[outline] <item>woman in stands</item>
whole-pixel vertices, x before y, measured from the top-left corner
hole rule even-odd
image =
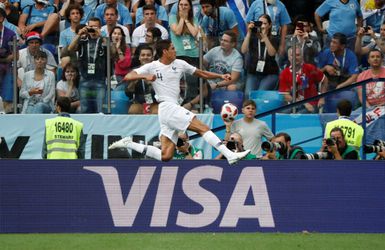
[[[55,91],[55,76],[53,72],[45,69],[47,61],[47,54],[42,51],[38,51],[34,57],[35,69],[24,74],[23,81],[19,94],[21,99],[23,100],[23,104],[22,113],[26,114],[51,113],[54,109]]]
[[[68,97],[71,99],[71,113],[80,113],[80,97],[78,89],[80,78],[79,70],[78,69],[74,64],[70,63],[68,63],[64,68],[62,74],[61,79],[57,84],[56,88],[57,96],[61,96]]]
[[[248,97],[251,90],[275,90],[277,87],[279,69],[275,59],[279,45],[279,41],[272,38],[271,30],[272,24],[271,18],[267,15],[263,13],[258,20],[249,23],[247,33],[241,48],[241,52],[246,55],[246,64],[247,76],[245,90],[246,97]]]
[[[117,83],[115,90],[123,90],[126,88],[126,84],[124,84],[123,79],[126,74],[129,73],[131,64],[131,53],[130,49],[126,44],[126,37],[124,32],[122,28],[116,25],[111,31],[109,36],[112,42],[111,49],[113,55],[113,59],[115,63],[114,72],[116,77]]]

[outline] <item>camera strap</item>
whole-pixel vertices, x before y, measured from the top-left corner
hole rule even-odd
[[[92,60],[91,63],[95,63],[99,47],[99,45],[100,37],[99,37],[96,42],[95,49],[93,57],[91,57]],[[89,42],[87,42],[87,57],[90,58],[90,47]]]
[[[262,60],[264,61],[266,60],[267,48],[266,44],[265,42],[264,54],[263,52],[263,56],[262,58],[261,51],[261,43],[259,39],[258,40],[258,60]]]
[[[345,47],[343,55],[342,64],[340,62],[337,58],[334,52],[332,53],[334,57],[334,59],[333,63],[335,63],[337,67],[338,66],[341,70],[342,71],[343,69],[345,64],[346,54],[346,49]]]

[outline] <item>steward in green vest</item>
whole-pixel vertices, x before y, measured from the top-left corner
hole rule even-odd
[[[362,139],[364,132],[363,127],[348,119],[352,110],[352,105],[350,101],[346,100],[341,100],[337,105],[337,111],[339,118],[326,124],[324,138],[328,138],[332,129],[339,126],[343,131],[345,140],[348,145],[355,147],[358,151],[362,144]]]
[[[67,97],[58,97],[56,104],[56,111],[60,114],[55,118],[45,120],[45,133],[42,152],[43,159],[84,159],[85,151],[85,139],[83,133],[83,125],[82,123],[71,118],[68,113],[71,108],[71,100]]]

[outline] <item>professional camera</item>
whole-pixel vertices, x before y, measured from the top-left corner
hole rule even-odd
[[[96,30],[95,29],[91,27],[87,27],[87,31],[91,33],[94,33]]]
[[[376,153],[385,151],[385,141],[379,140],[375,140],[373,143],[373,145],[364,145],[364,147],[363,149],[364,153]]]
[[[332,159],[332,157],[331,153],[327,152],[315,152],[317,153],[307,154],[301,155],[301,159],[306,160],[311,160],[328,159]]]
[[[304,32],[304,24],[303,23],[299,23],[299,21],[296,25],[296,26],[300,31]]]
[[[369,33],[368,32],[371,28],[369,26],[365,26],[364,28],[363,26],[365,33]]]
[[[178,147],[182,147],[183,146],[185,142],[180,138],[178,138],[177,143],[176,147],[177,146]]]
[[[272,152],[273,150],[277,151],[281,154],[284,154],[287,150],[286,145],[284,143],[280,142],[274,142],[264,141],[261,146],[264,151],[268,152]]]
[[[229,141],[226,143],[226,147],[230,150],[235,150],[237,145],[237,142],[233,141]]]
[[[329,146],[334,146],[336,144],[336,140],[335,140],[332,138],[327,138],[325,141],[326,145]]]
[[[253,26],[252,31],[256,33],[260,33],[261,31],[262,21],[254,21],[254,28]]]

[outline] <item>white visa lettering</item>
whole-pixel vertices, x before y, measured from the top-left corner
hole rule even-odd
[[[216,196],[216,195],[201,187],[199,184],[203,179],[211,179],[215,180],[219,182],[221,179],[223,169],[221,167],[211,166],[202,166],[191,169],[184,177],[182,183],[182,187],[184,192],[187,197],[194,201],[198,203],[203,207],[203,211],[198,214],[188,214],[178,210],[178,214],[176,224],[179,226],[189,228],[198,228],[203,227],[209,225],[214,222],[217,218],[220,212],[220,202]]]
[[[174,191],[175,185],[178,169],[178,167],[163,167],[160,178],[153,211],[150,227],[166,227],[169,215],[170,208]]]
[[[245,167],[242,171],[225,212],[219,227],[236,227],[240,218],[253,218],[259,220],[260,227],[275,227],[273,216],[263,171],[262,167]],[[250,188],[252,192],[255,203],[255,205],[244,205]]]
[[[156,167],[139,167],[139,168],[125,202],[123,201],[121,186],[118,176],[117,170],[111,166],[85,166],[84,169],[94,172],[100,175],[102,179],[113,220],[114,225],[117,227],[131,227],[133,224],[148,188],[154,174]]]

